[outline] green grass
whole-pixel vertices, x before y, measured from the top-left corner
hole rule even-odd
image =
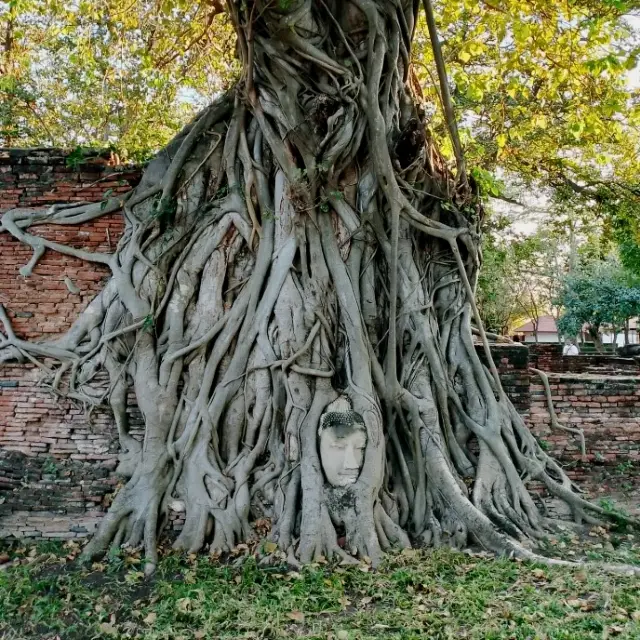
[[[390,556],[377,571],[364,564],[354,568],[316,564],[294,573],[283,566],[259,568],[252,556],[230,558],[226,563],[214,562],[206,556],[185,556],[164,552],[156,575],[149,581],[143,577],[141,560],[135,556],[117,555],[85,569],[76,563],[77,545],[53,545],[8,550],[10,556],[19,558],[19,563],[0,573],[0,638],[48,639],[137,638],[145,639],[288,638],[296,637],[341,640],[380,638],[391,640],[465,638],[484,640],[578,640],[610,638],[640,639],[640,591],[638,578],[608,575],[597,569],[552,569],[530,564],[441,550],[433,552],[412,551]],[[568,534],[552,540],[548,545],[550,553],[640,564],[640,545],[627,535],[611,536],[605,532],[580,539]]]

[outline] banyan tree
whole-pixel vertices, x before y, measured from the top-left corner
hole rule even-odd
[[[113,410],[121,447],[119,472],[128,478],[84,553],[95,557],[114,545],[144,546],[149,571],[156,566],[158,537],[173,508],[184,511],[184,525],[174,546],[191,551],[225,551],[256,536],[255,520],[268,521],[268,538],[294,562],[308,562],[319,556],[379,560],[386,549],[414,545],[477,545],[500,554],[532,558],[532,544],[555,526],[528,488],[533,482],[568,504],[577,521],[592,522],[602,510],[584,500],[559,465],[541,448],[503,391],[474,302],[483,210],[460,149],[430,1],[396,0],[231,0],[226,8],[234,25],[243,72],[236,85],[203,111],[150,162],[139,185],[128,194],[97,204],[53,207],[43,213],[16,209],[3,215],[1,229],[33,248],[33,259],[21,271],[27,276],[45,251],[56,251],[108,266],[111,279],[66,334],[51,342],[31,343],[15,337],[5,313],[0,360],[46,360],[55,392],[89,406],[106,401]],[[450,169],[429,135],[423,100],[411,66],[412,42],[421,10],[425,10],[457,165]],[[64,246],[37,236],[38,224],[77,225],[121,210],[126,229],[113,254],[97,253]],[[132,389],[146,428],[142,442],[129,435],[126,403]],[[95,373],[107,371],[108,385],[101,387]]]

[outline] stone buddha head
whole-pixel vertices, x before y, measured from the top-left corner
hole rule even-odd
[[[367,434],[365,424],[362,416],[352,410],[350,401],[346,397],[341,396],[327,407],[321,417],[318,432],[321,463],[327,480],[333,487],[345,487],[355,483],[359,476],[363,463],[365,450],[367,443]]]

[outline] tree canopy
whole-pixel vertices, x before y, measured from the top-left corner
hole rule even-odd
[[[238,65],[234,58],[235,35],[217,2],[186,2],[182,0],[117,0],[64,2],[59,0],[12,0],[0,8],[0,29],[3,44],[0,56],[0,143],[9,146],[47,145],[68,147],[83,146],[111,147],[135,159],[145,158],[160,148],[201,108],[237,77]]]
[[[463,143],[473,177],[485,195],[505,198],[516,183],[570,190],[593,220],[607,221],[609,239],[617,243],[624,265],[640,274],[640,184],[639,91],[628,83],[629,72],[639,64],[640,36],[626,20],[637,8],[636,3],[619,0],[572,0],[558,4],[544,0],[485,2],[454,0],[434,3]],[[239,65],[235,57],[235,35],[219,0],[188,3],[183,0],[106,0],[102,2],[46,0],[12,0],[0,8],[0,31],[3,35],[0,56],[0,145],[13,146],[111,147],[124,158],[144,160],[160,148],[215,95],[239,79]],[[414,68],[430,109],[430,126],[444,155],[454,156],[439,100],[428,31],[423,17],[418,24],[413,53]]]
[[[629,82],[629,71],[638,66],[640,34],[632,29],[626,18],[638,10],[637,3],[612,0],[553,2],[543,0],[490,2],[458,0],[441,4],[440,21],[447,57],[467,158],[485,195],[503,197],[513,191],[514,184],[523,183],[525,192],[547,186],[553,189],[549,220],[557,229],[571,218],[602,232],[600,251],[603,256],[616,245],[624,265],[640,275],[640,139],[638,135],[640,91]],[[435,84],[428,72],[431,56],[428,40],[419,37],[416,58],[423,86],[436,104]],[[433,119],[442,147],[448,148],[441,113],[435,109]]]
[[[564,183],[565,179],[581,176],[586,166],[622,179],[636,179],[638,166],[638,93],[627,85],[628,71],[637,66],[638,38],[623,17],[631,10],[631,3],[610,0],[555,2],[543,0],[487,2],[456,0],[441,4],[441,22],[448,66],[464,128],[468,162],[489,171],[500,168],[528,179],[544,179],[551,183]],[[428,75],[430,50],[424,38],[419,38],[418,60],[424,86],[431,92],[434,84]]]
[[[638,174],[638,93],[627,86],[628,71],[636,66],[640,40],[624,19],[634,3],[617,0],[572,0],[560,3],[543,0],[487,2],[456,0],[434,3],[469,164],[476,167],[476,177],[489,194],[500,190],[490,173],[499,169],[526,178],[554,182],[580,178],[587,170],[629,182]],[[64,2],[57,0],[11,0],[0,12],[0,31],[3,35],[0,125],[0,141],[6,145],[111,145],[133,157],[144,157],[159,147],[218,91],[237,80],[239,67],[234,60],[235,35],[215,0],[190,3],[180,0],[119,0]],[[424,19],[418,24],[413,53],[416,72],[430,105],[438,105],[437,80],[432,72],[432,54]],[[445,151],[451,147],[440,110],[432,108],[431,126]]]

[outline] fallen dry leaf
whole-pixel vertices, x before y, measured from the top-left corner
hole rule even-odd
[[[270,554],[273,553],[277,550],[278,546],[275,542],[270,541],[266,541],[264,544],[264,548],[265,552]]]
[[[154,612],[150,612],[143,620],[146,624],[151,625],[155,623],[157,618],[157,614]]]
[[[177,608],[182,612],[187,612],[193,610],[193,602],[190,598],[186,597],[185,598],[181,598],[176,601]]]
[[[102,633],[112,636],[116,636],[118,632],[117,631],[113,624],[106,622],[102,622],[99,627]]]

